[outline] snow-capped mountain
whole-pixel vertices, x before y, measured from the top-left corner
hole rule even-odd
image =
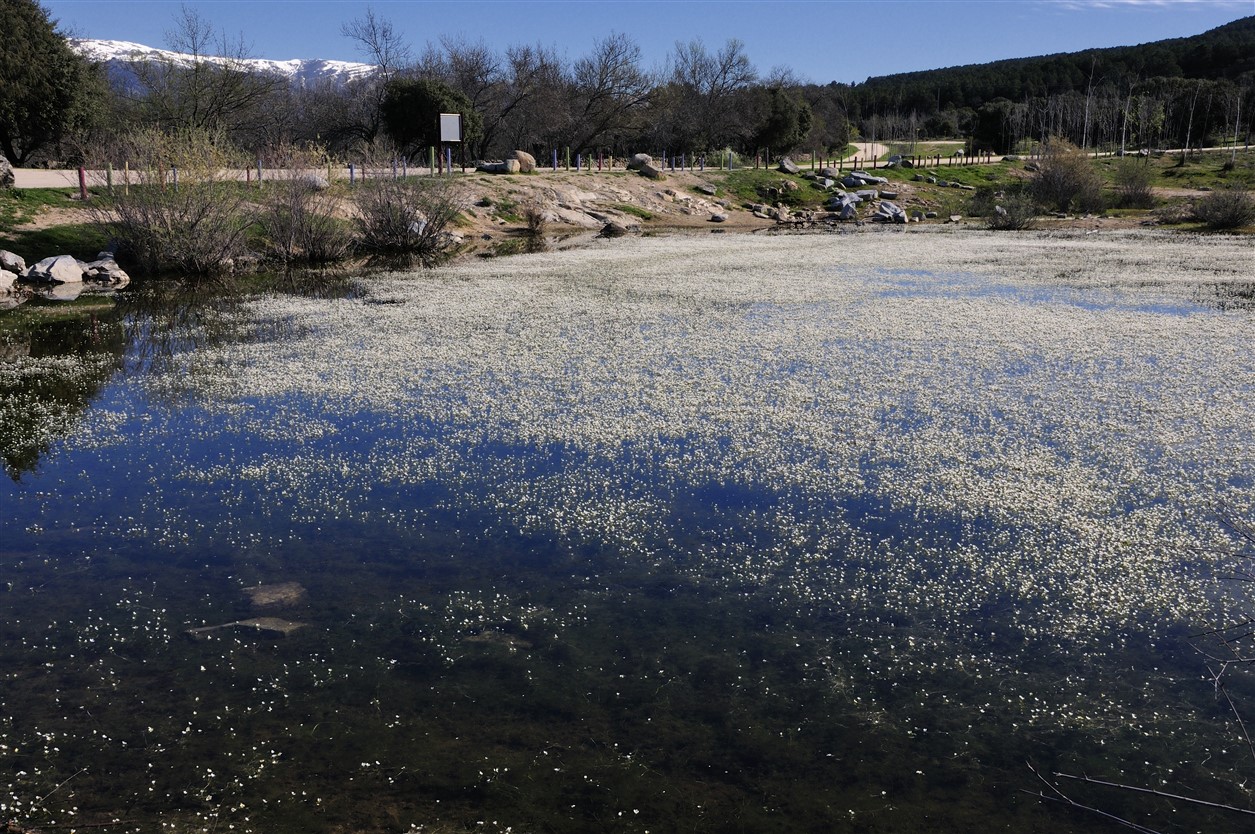
[[[295,86],[316,86],[327,83],[337,86],[369,75],[375,71],[375,67],[369,64],[336,60],[308,59],[274,60],[254,58],[235,59],[207,56],[200,56],[201,61],[222,65],[239,66],[253,71],[285,77]],[[191,66],[197,59],[191,55],[124,41],[69,38],[68,42],[73,49],[92,61],[105,64],[112,78],[124,81],[132,76],[131,65],[138,61],[160,61],[183,67]]]

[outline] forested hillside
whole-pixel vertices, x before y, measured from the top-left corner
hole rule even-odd
[[[916,136],[973,138],[979,147],[1005,152],[1022,140],[1062,134],[1079,145],[1113,148],[1123,143],[1182,146],[1235,134],[1239,100],[1250,97],[1255,77],[1255,17],[1247,17],[1195,36],[1138,45],[999,61],[990,63],[874,77],[854,86],[834,84],[810,89],[813,100],[840,99],[852,121],[864,131],[898,139]]]

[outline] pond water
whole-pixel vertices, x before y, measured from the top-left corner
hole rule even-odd
[[[1239,545],[1221,518],[1255,519],[1255,366],[1247,241],[1138,234],[1087,237],[939,233],[798,238],[643,239],[401,275],[277,281],[257,290],[194,294],[143,285],[113,298],[19,309],[0,318],[0,509],[0,821],[98,831],[429,832],[1124,831],[1051,791],[1162,831],[1239,831],[1250,817],[1059,778],[1062,771],[1250,809],[1255,760],[1191,636],[1250,612],[1249,586],[1230,582]],[[1225,677],[1234,705],[1255,704],[1255,680]],[[291,598],[266,605],[248,590],[279,585]]]

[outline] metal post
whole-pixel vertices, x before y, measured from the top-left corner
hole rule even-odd
[[[129,160],[124,160],[124,182],[123,191],[125,195],[129,196]]]
[[[173,189],[177,194],[178,190],[178,166],[172,166],[172,181]]]
[[[349,177],[350,187],[354,187],[356,177],[355,166],[353,163],[349,163],[348,169],[349,173]]]
[[[259,188],[261,187],[263,179],[263,175],[262,160],[258,156],[256,166],[258,175],[257,180],[258,180]]]

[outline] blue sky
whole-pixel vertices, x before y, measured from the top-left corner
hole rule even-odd
[[[368,5],[402,32],[417,52],[444,34],[485,42],[496,50],[522,43],[552,46],[573,59],[587,53],[595,40],[612,32],[628,33],[641,46],[647,66],[661,66],[676,43],[700,37],[712,50],[737,37],[761,74],[783,64],[807,80],[856,82],[875,75],[1150,41],[1195,34],[1255,13],[1255,0],[716,0],[671,0],[375,0]],[[274,59],[313,58],[360,60],[353,43],[341,35],[341,24],[361,16],[367,3],[341,0],[75,0],[41,0],[65,32],[82,37],[133,41],[161,48],[181,5],[187,5],[234,39],[241,35],[254,56]]]

